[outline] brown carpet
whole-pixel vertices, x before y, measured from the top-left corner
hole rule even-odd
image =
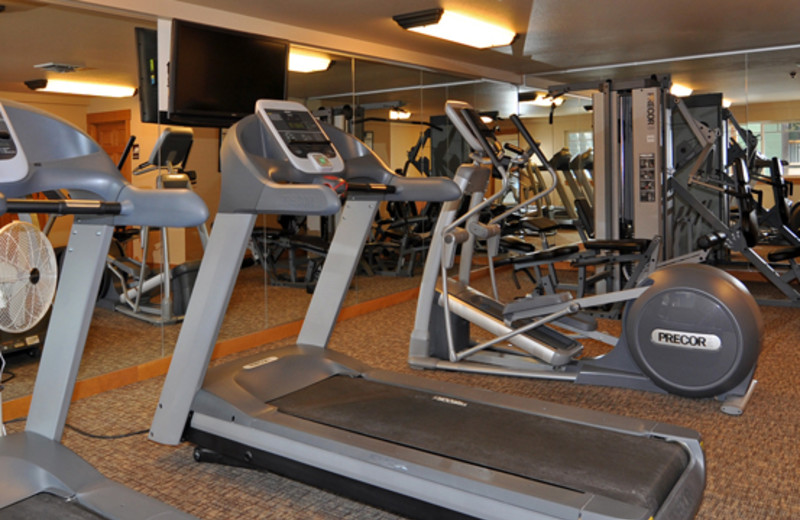
[[[796,491],[800,476],[800,450],[796,447],[800,434],[800,379],[796,354],[800,310],[781,308],[763,308],[767,335],[757,371],[758,386],[744,415],[735,418],[721,413],[717,402],[627,390],[577,386],[569,383],[536,381],[479,375],[411,370],[406,363],[408,340],[414,318],[414,301],[341,323],[333,335],[331,347],[378,367],[503,392],[634,417],[657,420],[695,429],[703,434],[707,466],[707,486],[698,519],[800,519],[800,497]],[[117,440],[91,440],[68,429],[64,442],[110,477],[204,519],[340,519],[388,519],[397,517],[264,472],[193,463],[190,446],[166,447],[147,441],[145,435]],[[156,378],[79,401],[73,405],[67,422],[97,434],[113,434],[148,428],[163,378]],[[242,316],[229,317],[235,326]],[[18,423],[9,426],[12,431],[23,427]],[[275,344],[260,347],[267,350],[279,346]]]

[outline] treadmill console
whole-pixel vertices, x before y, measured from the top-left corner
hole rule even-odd
[[[15,182],[24,178],[28,172],[28,164],[25,156],[22,150],[18,145],[18,139],[10,122],[8,116],[2,103],[0,101],[0,183]]]
[[[341,157],[319,124],[307,108],[297,102],[272,100],[259,100],[256,104],[256,112],[259,118],[278,143],[288,159],[294,167],[306,173],[337,173],[343,171],[344,163]]]

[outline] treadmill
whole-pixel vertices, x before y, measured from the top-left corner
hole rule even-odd
[[[60,442],[110,243],[115,225],[137,225],[183,227],[195,226],[207,220],[208,211],[201,198],[187,190],[140,190],[127,183],[107,154],[84,133],[66,122],[36,109],[0,99],[0,212],[70,214],[75,216],[59,277],[59,281],[24,432],[0,437],[0,519],[56,519],[184,520],[192,517],[108,479]],[[54,200],[9,199],[40,192],[51,193],[65,189],[73,198]]]
[[[681,519],[694,517],[702,496],[706,474],[699,435],[693,431],[651,421],[626,418],[374,369],[350,357],[326,348],[380,201],[444,201],[458,198],[460,190],[447,178],[406,178],[396,175],[359,140],[333,127],[320,125],[306,108],[295,102],[259,100],[255,113],[232,126],[222,146],[221,203],[150,431],[150,439],[167,444],[194,442],[196,459],[264,469],[307,482],[408,517],[437,518]],[[207,368],[256,216],[265,213],[332,215],[341,209],[340,179],[349,185],[339,222],[296,344]]]

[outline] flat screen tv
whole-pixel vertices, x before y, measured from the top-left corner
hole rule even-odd
[[[287,77],[288,43],[260,35],[233,31],[174,19],[171,32],[171,47],[169,71],[169,118],[171,122],[197,126],[225,127],[254,112],[255,102],[259,99],[285,99]]]

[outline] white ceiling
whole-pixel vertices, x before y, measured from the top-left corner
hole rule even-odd
[[[800,17],[800,3],[783,0],[728,0],[724,3],[712,0],[602,0],[406,0],[401,3],[370,0],[299,0],[285,1],[241,0],[155,0],[134,2],[129,0],[50,0],[47,4],[0,0],[7,8],[0,15],[0,45],[5,51],[0,59],[0,90],[20,90],[24,80],[47,76],[32,65],[51,61],[73,63],[87,67],[74,75],[136,84],[135,51],[132,26],[154,24],[155,15],[181,17],[265,32],[303,44],[332,48],[348,55],[369,55],[392,61],[445,70],[452,75],[505,80],[538,87],[555,83],[634,78],[671,72],[675,81],[691,85],[699,92],[721,92],[736,103],[800,100],[800,80],[789,77],[800,65],[800,39],[796,28]],[[410,33],[399,28],[391,16],[439,6],[464,11],[514,28],[519,36],[509,48],[497,50],[477,50]],[[353,71],[344,66],[322,80],[305,78],[294,86],[319,93],[345,93]],[[396,85],[405,81],[399,68],[377,68],[370,78],[362,66],[355,90],[373,90],[388,82]],[[423,73],[428,83],[449,78],[415,70],[410,75],[416,84]],[[85,9],[103,7],[104,13]]]

